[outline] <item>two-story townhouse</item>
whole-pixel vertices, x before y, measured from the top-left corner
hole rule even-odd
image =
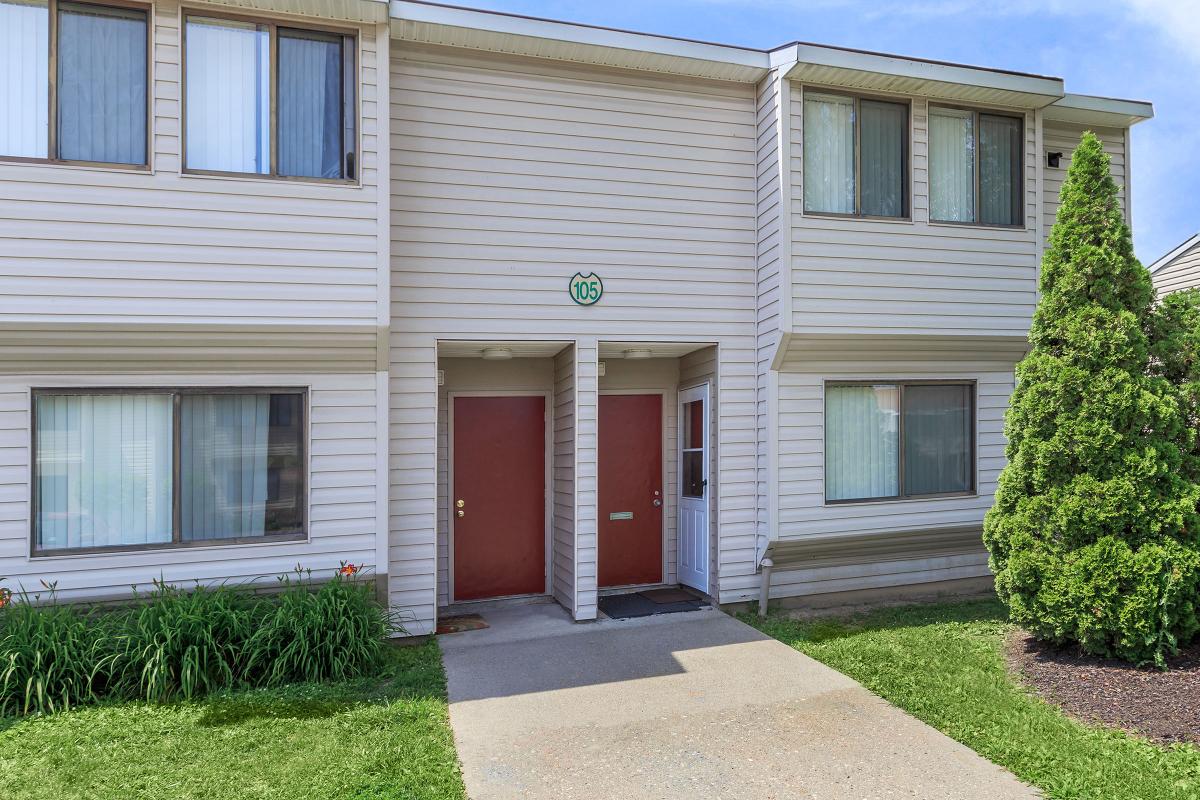
[[[980,529],[1003,459],[1002,417],[1034,305],[1038,264],[1073,144],[1085,128],[1103,135],[1128,204],[1128,128],[1153,113],[1148,104],[1066,94],[1061,79],[798,43],[761,51],[418,2],[338,0],[88,5],[0,1],[7,41],[47,68],[32,77],[8,69],[0,93],[10,130],[0,130],[4,307],[0,312],[0,575],[54,581],[69,597],[112,596],[146,580],[270,576],[296,563],[327,570],[343,560],[372,566],[413,633],[428,633],[443,610],[494,598],[553,597],[579,621],[596,618],[603,595],[681,583],[726,604],[754,599],[768,577],[772,598],[821,597],[910,587],[965,589],[988,580]],[[145,158],[135,160],[138,123],[130,101],[145,112]],[[107,47],[120,37],[146,45],[145,71],[133,47]]]

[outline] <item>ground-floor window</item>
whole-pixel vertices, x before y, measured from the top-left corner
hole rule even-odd
[[[974,383],[965,382],[830,382],[825,385],[825,493],[827,502],[838,502],[970,494],[974,491]]]
[[[99,549],[155,547],[223,541],[262,541],[268,538],[302,538],[305,534],[305,391],[300,389],[158,389],[34,390],[33,550],[35,554]]]

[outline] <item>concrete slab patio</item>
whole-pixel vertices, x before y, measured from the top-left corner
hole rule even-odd
[[[856,682],[716,610],[575,625],[556,604],[537,604],[484,611],[491,628],[439,637],[449,682],[450,717],[471,800],[624,800],[697,798],[702,800],[796,798],[872,800],[879,798],[1026,800],[1038,795],[1010,774],[867,691]]]

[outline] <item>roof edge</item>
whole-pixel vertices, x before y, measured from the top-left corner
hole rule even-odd
[[[537,17],[416,0],[390,0],[391,19],[461,28],[485,30],[496,33],[562,41],[581,45],[608,48],[722,63],[760,70],[764,73],[770,68],[768,51],[764,50],[655,34],[637,32],[582,23],[567,22]]]
[[[758,80],[771,69],[797,61],[824,64],[869,72],[897,70],[915,76],[933,76],[945,82],[999,89],[1044,98],[1038,105],[1048,104],[1064,96],[1063,79],[1056,77],[829,45],[813,44],[796,41],[766,49],[733,45],[511,13],[422,0],[390,0],[390,14],[393,22],[413,22],[513,36],[558,41],[585,47],[601,48],[729,65]]]
[[[1152,274],[1168,264],[1176,258],[1184,254],[1194,246],[1200,245],[1200,233],[1199,232],[1165,254],[1148,267],[1148,271]]]
[[[1116,127],[1129,127],[1154,117],[1153,103],[1146,101],[1124,99],[1074,93],[1069,93],[1044,111],[1048,119],[1084,123],[1091,121]]]

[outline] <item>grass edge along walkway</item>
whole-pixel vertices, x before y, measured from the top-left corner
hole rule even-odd
[[[996,600],[978,601],[882,609],[846,618],[790,619],[774,612],[764,620],[747,614],[740,618],[776,639],[852,677],[878,695],[1007,769],[1054,800],[1192,800],[1200,796],[1200,749],[1190,746],[1162,747],[1118,730],[1081,724],[1029,692],[1008,674],[1003,651],[1005,637],[1011,630],[1004,607]]]
[[[269,690],[228,691],[195,702],[166,704],[110,703],[41,717],[0,719],[0,795],[28,800],[225,800],[331,800],[338,797],[359,800],[462,800],[465,795],[448,720],[445,677],[437,644],[431,641],[420,645],[388,647],[386,663],[376,676],[335,684],[297,684]]]

